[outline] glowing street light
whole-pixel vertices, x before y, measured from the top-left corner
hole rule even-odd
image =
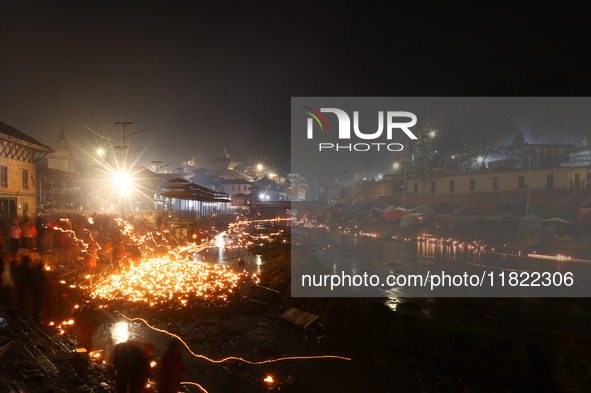
[[[397,162],[393,164],[393,168],[396,170],[400,168],[400,164]]]
[[[93,154],[94,158],[98,161],[102,161],[106,158],[108,154],[107,150],[105,146],[95,146],[93,149]]]
[[[432,139],[436,137],[437,133],[437,132],[433,130],[434,131],[430,131],[428,134],[428,136]]]
[[[482,164],[484,161],[484,157],[480,156],[478,157],[477,157],[476,161],[480,164]]]
[[[129,174],[125,172],[120,172],[115,174],[115,181],[118,186],[120,189],[127,188],[130,184],[131,182]]]
[[[258,163],[257,168],[259,171],[263,170],[263,165],[262,164],[259,164]]]

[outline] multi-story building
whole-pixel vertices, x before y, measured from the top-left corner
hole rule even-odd
[[[549,190],[566,190],[581,189],[586,187],[587,167],[557,167],[547,169],[537,169],[506,172],[484,172],[480,173],[475,171],[467,174],[435,177],[416,177],[412,175],[407,179],[407,194],[454,194],[488,192],[519,191],[527,190],[529,185],[530,191]]]
[[[51,148],[16,129],[0,121],[0,216],[5,217],[9,216],[16,217],[26,213],[35,214],[37,209],[36,200],[36,162],[45,155],[54,152]]]

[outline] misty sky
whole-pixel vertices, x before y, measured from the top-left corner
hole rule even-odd
[[[0,9],[0,29],[51,90],[89,127],[120,142],[121,129],[113,126],[116,121],[135,121],[129,132],[152,129],[132,138],[130,148],[144,147],[138,162],[146,165],[157,159],[173,168],[192,157],[207,159],[217,156],[225,145],[232,156],[248,164],[263,159],[281,169],[287,169],[290,150],[290,97],[295,96],[388,96],[507,95],[541,91],[545,95],[565,94],[579,76],[589,75],[589,51],[581,45],[587,28],[584,12],[568,14],[560,8],[514,6],[508,10],[495,7],[483,10],[483,5],[452,10],[442,2],[430,8],[394,3],[388,7],[373,8],[366,3],[266,2],[140,2],[19,2],[3,3]],[[52,97],[0,35],[0,120],[52,147],[62,125],[78,159],[83,161],[95,145],[106,142],[81,126]]]

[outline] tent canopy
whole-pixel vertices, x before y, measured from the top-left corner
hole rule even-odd
[[[510,214],[501,214],[499,215],[486,218],[487,220],[491,221],[495,221],[514,220],[520,220],[521,218],[517,216]]]
[[[391,210],[379,216],[389,221],[393,219],[394,218],[398,218],[407,215],[408,213],[402,210],[397,209]]]
[[[557,217],[552,217],[554,218],[547,219],[540,221],[543,224],[549,223],[547,224],[556,223],[566,224],[575,225],[572,222],[561,219]]]

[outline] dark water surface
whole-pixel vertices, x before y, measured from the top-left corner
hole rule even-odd
[[[342,234],[321,229],[294,227],[292,231],[292,296],[355,297],[364,296],[395,297],[591,297],[591,263],[587,262],[537,258],[464,248],[420,242],[415,238],[408,241]],[[302,286],[302,275],[316,275],[320,284],[320,276],[335,275],[342,279],[343,275],[375,276],[381,281],[375,286],[370,285],[350,286],[330,289],[331,280],[338,281],[329,277],[328,287],[308,286]],[[420,275],[424,285],[389,286],[386,280],[389,275],[399,276]],[[297,264],[300,259],[315,258],[316,264],[312,270],[309,264]],[[444,274],[451,277],[445,279],[445,285],[434,285],[443,279]]]

